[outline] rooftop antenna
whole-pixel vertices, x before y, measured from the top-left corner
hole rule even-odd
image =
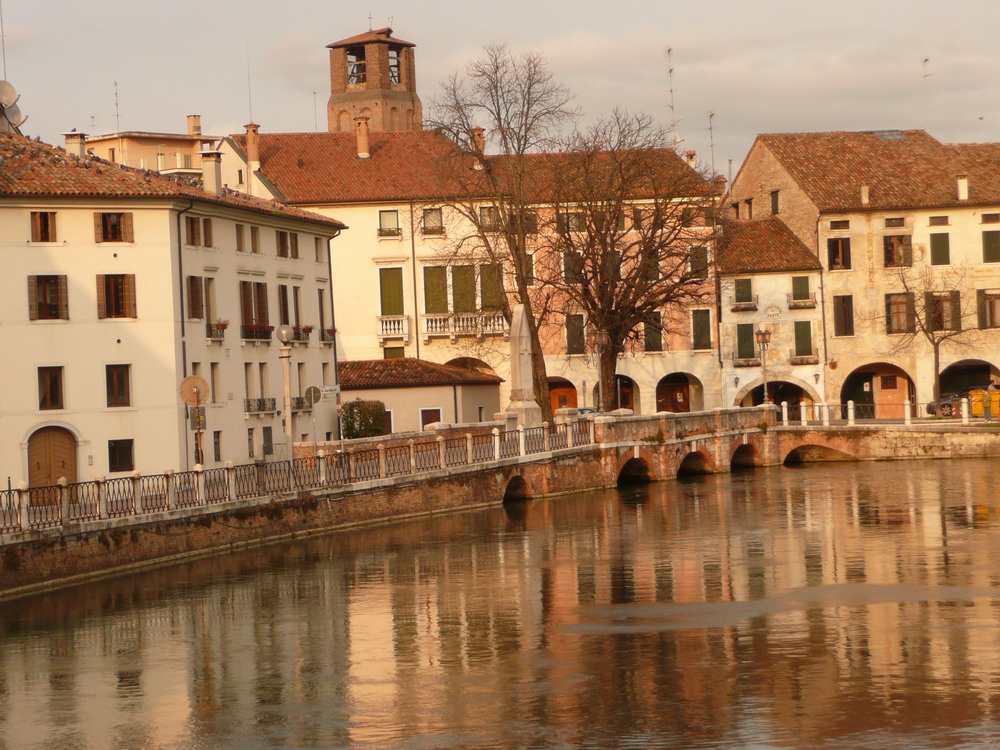
[[[673,77],[674,69],[672,65],[672,48],[668,46],[665,52],[667,63],[668,85],[668,90],[669,98],[668,102],[670,111],[670,122],[669,129],[672,134],[674,145],[681,143],[682,139],[676,129],[679,121],[676,117],[674,96]]]
[[[314,118],[314,131],[318,132],[317,102],[317,92],[313,91]]]
[[[709,113],[709,126],[708,128],[710,136],[710,146],[711,172],[714,177],[715,174],[714,149],[714,129],[713,122],[715,115],[714,111]]]
[[[368,16],[369,24],[369,31],[373,31],[373,20],[371,12],[370,11]]]
[[[249,121],[254,123],[252,112],[252,97],[251,76],[250,55],[249,40],[247,40],[246,45],[247,70],[248,100]]]
[[[125,163],[125,156],[123,152],[123,147],[120,124],[119,100],[118,91],[118,86],[117,81],[114,81],[115,118],[116,122],[116,131],[118,143],[118,151],[123,163]]]
[[[923,127],[925,131],[927,129],[928,113],[928,83],[927,79],[932,75],[928,71],[929,58],[924,58],[922,62],[923,76],[922,74],[923,88]]]

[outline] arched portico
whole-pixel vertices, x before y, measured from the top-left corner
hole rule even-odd
[[[840,400],[843,405],[852,400],[855,406],[855,418],[860,419],[901,419],[904,415],[904,405],[908,400],[912,405],[916,400],[916,390],[912,379],[905,370],[896,365],[883,362],[875,362],[857,367],[846,377],[842,386]]]
[[[681,372],[673,372],[661,378],[656,387],[656,412],[669,412],[678,413],[702,410],[704,401],[703,396],[703,387],[701,381],[692,374]]]

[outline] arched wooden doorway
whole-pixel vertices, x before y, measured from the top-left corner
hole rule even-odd
[[[61,427],[45,427],[32,434],[28,442],[29,486],[34,487],[52,485],[56,483],[63,476],[71,483],[77,481],[77,452],[76,439],[72,433]]]

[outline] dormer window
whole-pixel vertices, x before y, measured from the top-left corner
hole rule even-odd
[[[348,84],[357,84],[366,82],[366,68],[365,51],[364,47],[352,47],[347,50],[347,80]]]
[[[401,82],[400,59],[400,49],[390,47],[388,53],[388,57],[389,77],[390,83],[395,83],[397,84]]]

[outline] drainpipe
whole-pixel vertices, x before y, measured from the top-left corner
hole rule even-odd
[[[816,232],[817,254],[821,266],[819,275],[820,285],[820,301],[823,350],[822,366],[824,370],[821,375],[821,380],[823,384],[823,391],[820,395],[823,402],[827,402],[827,397],[825,377],[825,370],[828,366],[829,361],[828,354],[827,329],[825,306],[824,268],[822,266],[819,237],[820,233],[821,219],[817,217]]]
[[[454,424],[459,424],[458,407],[457,385],[453,384],[453,397],[454,419]]]
[[[415,244],[415,207],[412,199],[409,204],[410,208],[410,228],[411,260],[411,269],[412,283],[414,298],[414,337],[416,345],[416,358],[420,359],[420,333],[418,329],[417,310],[418,291],[417,282]]]
[[[179,285],[179,305],[182,361],[182,373],[187,373],[186,332],[185,297],[185,283],[183,259],[183,246],[182,215],[191,210],[194,203],[194,199],[188,199],[188,205],[177,213],[176,219],[177,237],[177,261]],[[186,424],[187,414],[185,410],[184,430],[184,462],[185,470],[190,470],[190,455],[188,439],[188,430]]]
[[[331,315],[331,326],[334,332],[332,338],[332,347],[334,371],[334,380],[338,387],[340,386],[338,359],[338,346],[337,342],[338,334],[336,323],[334,297],[334,287],[332,261],[332,245],[329,244],[341,234],[341,229],[336,229],[329,242],[327,255],[328,275],[330,287],[330,298],[329,302]],[[343,430],[342,419],[340,415],[336,416],[338,439],[343,442]]]

